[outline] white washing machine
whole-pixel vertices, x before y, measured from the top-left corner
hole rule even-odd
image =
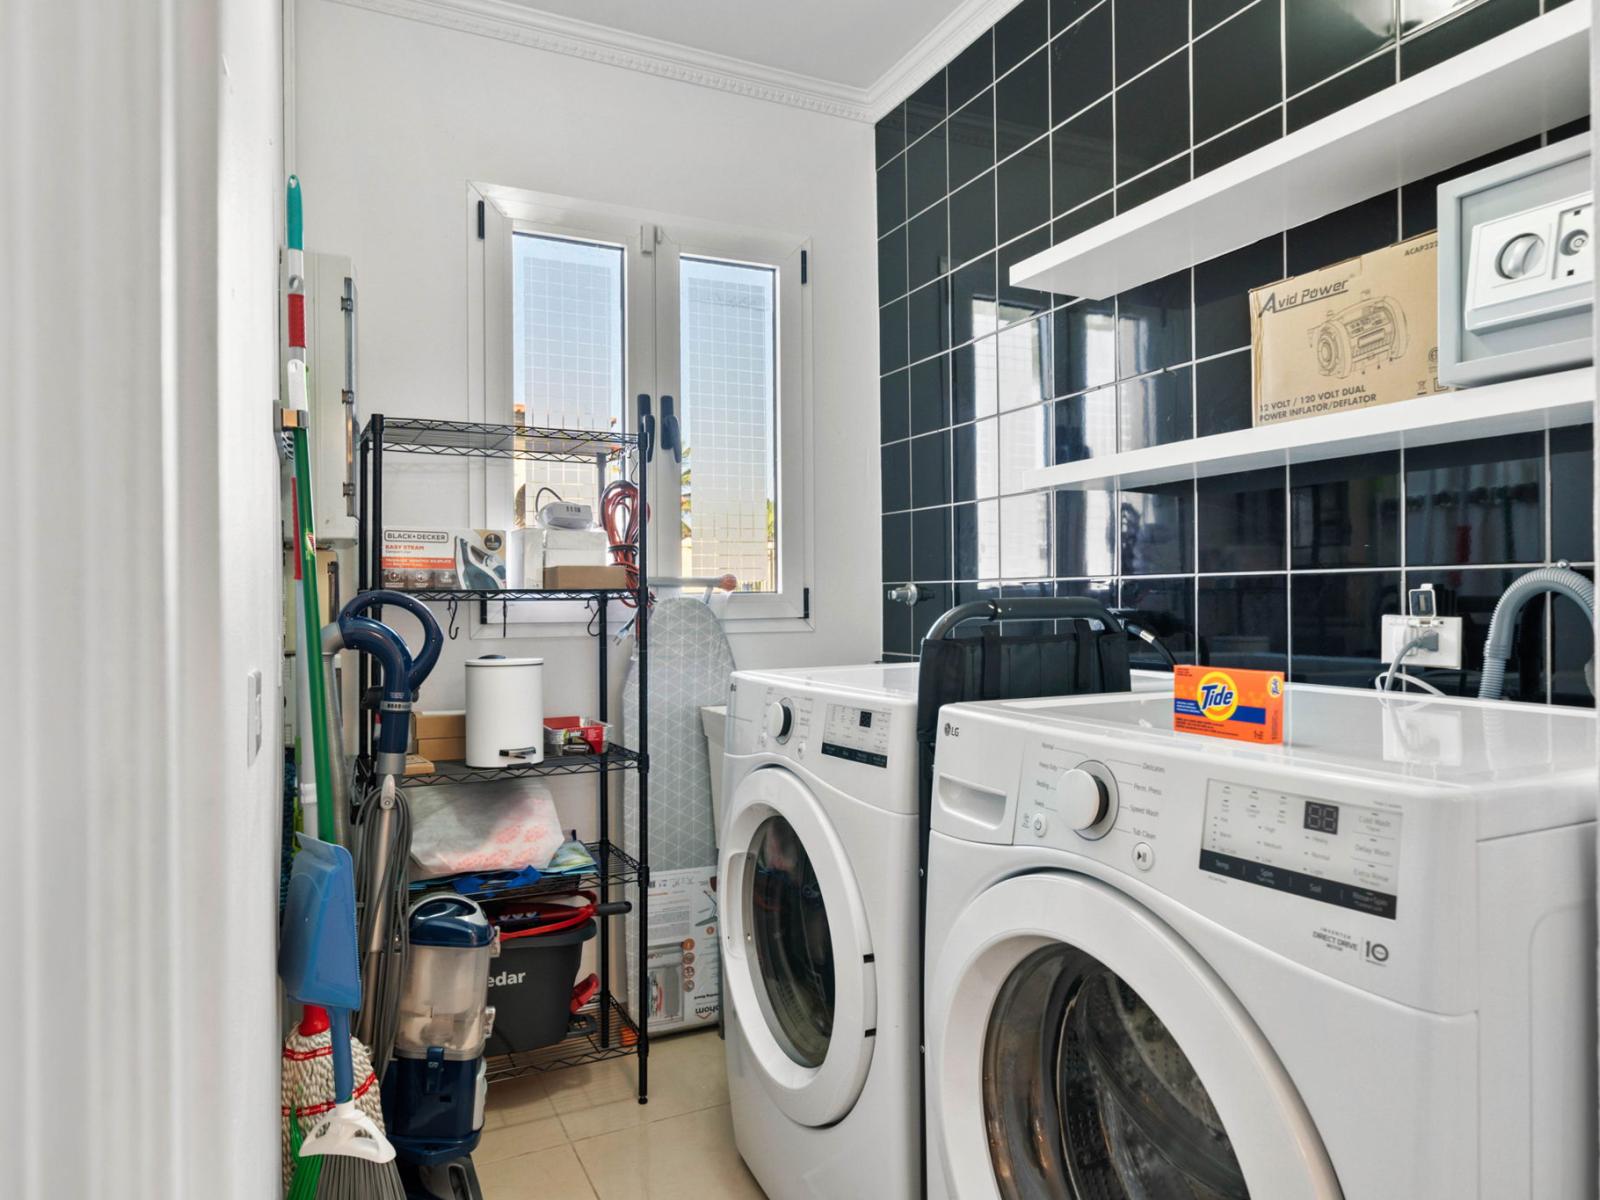
[[[1595,715],[1591,712],[1296,686],[1288,691],[1285,746],[1259,747],[1172,732],[1171,699],[1134,696],[947,706],[937,749],[927,923],[929,1196],[939,1198],[1242,1198],[1258,1200],[1576,1200],[1596,1193]]]
[[[736,1144],[771,1200],[874,1198],[908,1200],[919,1193],[921,1177],[918,1101],[918,833],[915,665],[737,672],[730,686],[719,866],[728,1074]]]

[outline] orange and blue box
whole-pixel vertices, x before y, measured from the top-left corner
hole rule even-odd
[[[1283,713],[1284,677],[1276,672],[1179,665],[1174,672],[1174,727],[1177,731],[1262,744],[1281,744],[1283,739]]]

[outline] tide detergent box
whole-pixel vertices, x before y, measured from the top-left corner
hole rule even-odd
[[[1276,672],[1179,665],[1174,674],[1174,730],[1260,744],[1282,744],[1284,677]]]

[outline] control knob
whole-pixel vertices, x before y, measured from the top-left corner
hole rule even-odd
[[[1088,830],[1104,821],[1110,809],[1110,796],[1105,784],[1093,774],[1079,767],[1062,773],[1058,786],[1060,815],[1070,828],[1079,831]]]
[[[787,741],[793,729],[793,708],[788,700],[778,700],[768,706],[766,717],[766,731],[776,742],[783,743]]]

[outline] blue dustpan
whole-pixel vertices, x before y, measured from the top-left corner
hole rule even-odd
[[[359,1008],[361,999],[353,863],[347,849],[303,835],[299,837],[300,849],[294,860],[280,936],[278,971],[288,995],[296,1001],[349,1011]]]

